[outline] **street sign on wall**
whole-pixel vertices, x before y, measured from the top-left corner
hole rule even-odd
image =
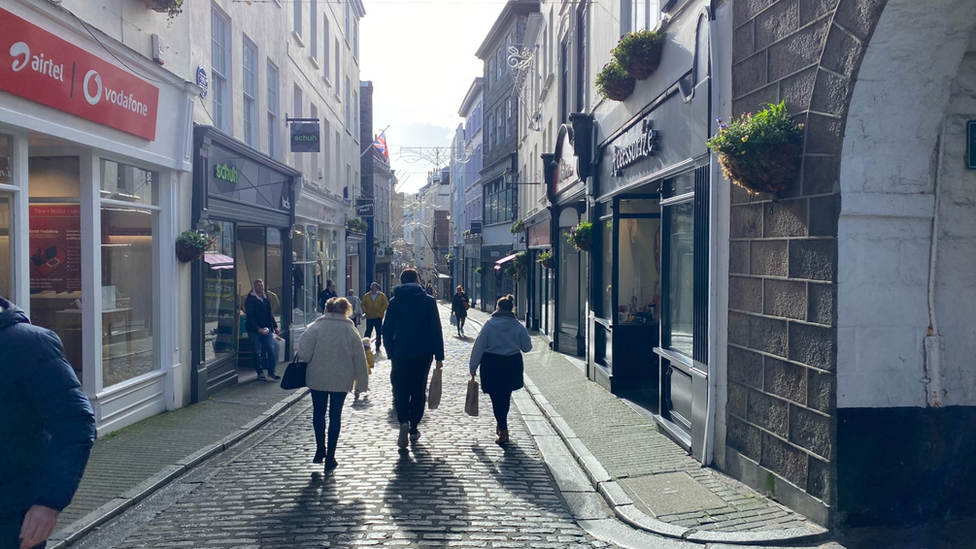
[[[357,199],[355,207],[356,209],[356,217],[374,217],[374,201],[371,199]]]
[[[967,121],[967,169],[976,169],[976,120]]]

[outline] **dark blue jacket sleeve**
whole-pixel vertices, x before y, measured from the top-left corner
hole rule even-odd
[[[394,334],[396,329],[399,304],[394,300],[390,300],[382,327],[383,337],[383,344],[388,358],[393,359],[394,355]]]
[[[41,416],[48,439],[44,452],[33,502],[60,511],[69,504],[81,480],[96,434],[94,414],[85,392],[64,356],[60,339],[51,332],[37,333],[37,360],[29,367],[22,370],[26,387],[34,406]]]

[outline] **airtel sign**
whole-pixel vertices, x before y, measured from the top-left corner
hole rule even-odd
[[[7,11],[0,9],[0,91],[8,92],[30,100],[151,141],[155,136],[159,89],[139,78]]]

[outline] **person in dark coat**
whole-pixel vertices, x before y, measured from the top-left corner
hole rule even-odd
[[[419,276],[414,269],[405,269],[400,277],[401,284],[395,288],[393,297],[389,302],[383,329],[385,351],[392,362],[391,379],[395,407],[399,426],[398,447],[404,451],[408,445],[408,435],[413,441],[420,437],[418,426],[423,417],[426,400],[427,381],[432,360],[436,359],[436,369],[443,368],[444,351],[443,336],[438,308],[435,299],[426,294],[419,282]]]
[[[32,325],[22,310],[0,297],[0,427],[0,543],[0,547],[25,549],[42,547],[56,526],[59,513],[71,502],[81,480],[96,434],[94,414],[85,392],[65,356],[60,339],[52,331]]]
[[[481,387],[483,392],[489,395],[497,424],[495,444],[505,444],[509,442],[509,437],[507,417],[509,412],[512,392],[523,387],[523,361],[521,353],[532,350],[531,340],[524,326],[514,315],[514,296],[509,295],[499,299],[491,317],[484,325],[473,347],[469,365],[470,373],[473,379],[481,365]]]
[[[463,329],[466,321],[467,311],[470,305],[468,298],[464,292],[462,286],[458,285],[456,288],[456,292],[452,298],[452,311],[457,319],[457,333],[458,337],[463,337],[465,333]]]
[[[253,283],[253,289],[245,300],[246,329],[254,350],[254,365],[257,372],[257,380],[262,381],[269,379],[277,380],[281,377],[275,374],[275,369],[277,362],[277,342],[275,337],[279,332],[278,326],[273,314],[271,302],[265,291],[263,279],[256,279]],[[268,374],[267,378],[262,371],[262,363]]]
[[[328,300],[334,297],[338,297],[335,283],[330,279],[326,279],[325,288],[319,293],[317,307],[318,312],[324,314],[325,310],[325,305]]]

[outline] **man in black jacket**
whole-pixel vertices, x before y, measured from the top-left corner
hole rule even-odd
[[[256,279],[253,283],[253,289],[245,300],[246,329],[254,351],[254,365],[257,372],[257,380],[262,381],[267,380],[262,371],[263,362],[270,378],[276,380],[281,378],[274,373],[277,361],[277,344],[275,337],[279,332],[277,323],[272,312],[272,305],[265,291],[265,286],[262,279]]]
[[[82,477],[96,433],[94,415],[86,394],[64,355],[60,339],[51,331],[31,325],[23,311],[0,296],[0,439],[0,547],[26,549],[42,547],[56,526],[58,514],[70,503]]]
[[[399,430],[397,444],[402,451],[408,447],[408,438],[415,440],[420,436],[418,425],[423,416],[426,400],[426,391],[431,362],[436,358],[436,368],[442,368],[444,356],[443,336],[438,308],[435,300],[426,294],[419,282],[419,276],[414,269],[405,269],[400,277],[401,284],[394,289],[394,296],[389,302],[383,329],[384,348],[392,363],[391,380]]]

